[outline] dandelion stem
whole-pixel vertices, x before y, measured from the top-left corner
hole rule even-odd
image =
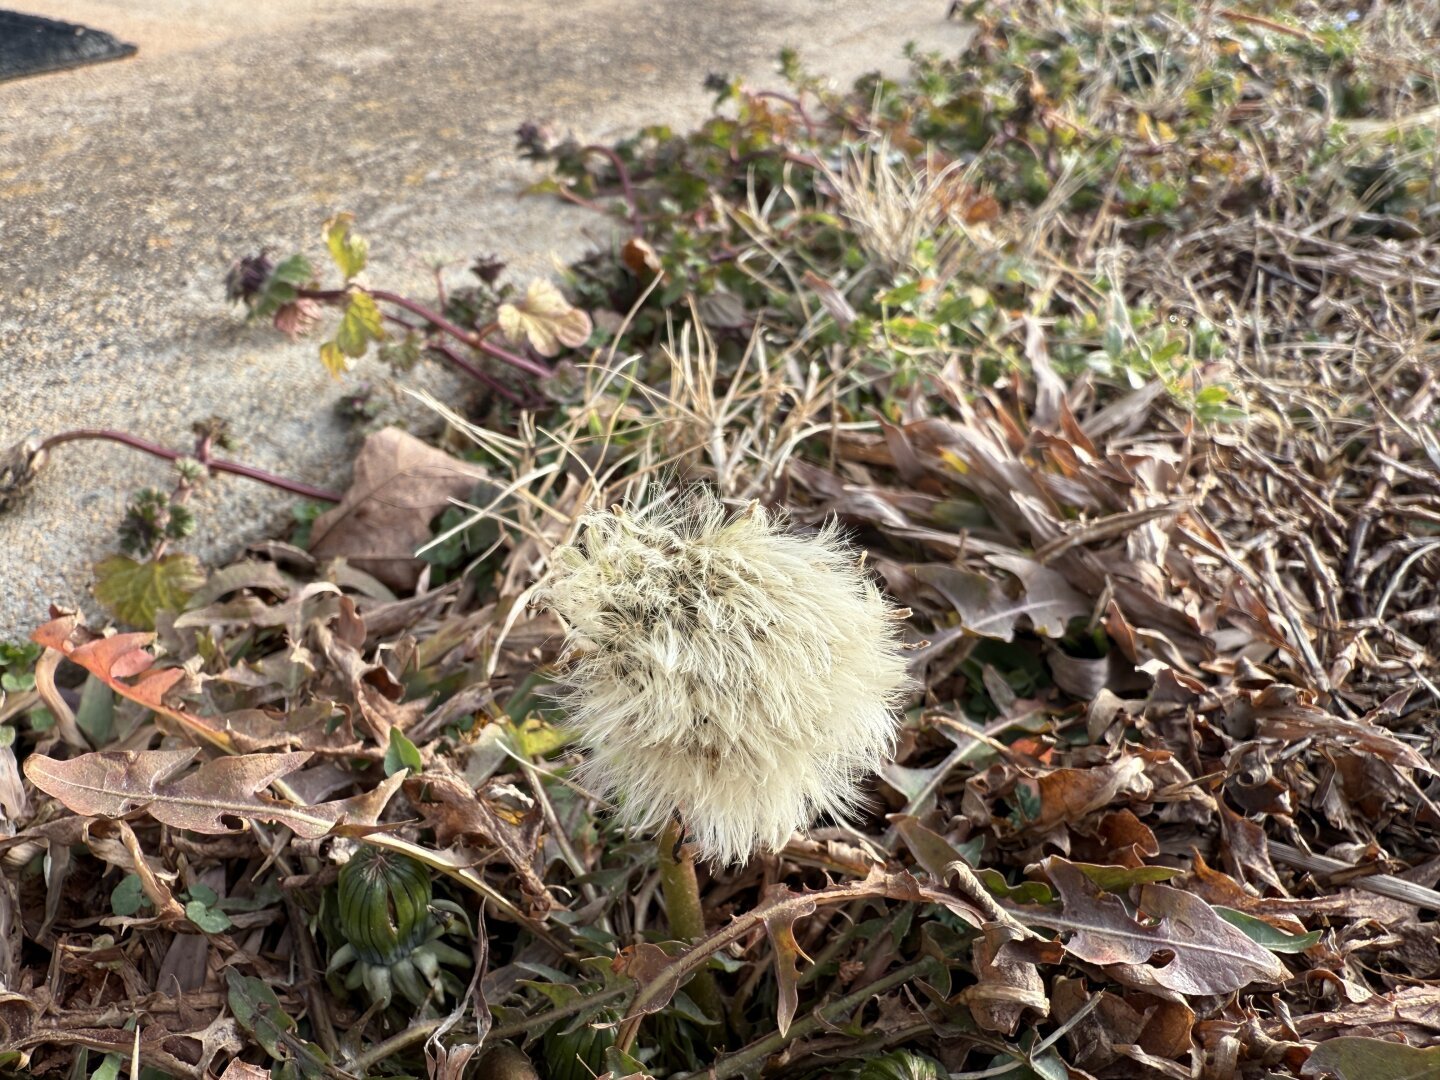
[[[672,817],[658,840],[658,865],[669,930],[674,937],[693,945],[705,937],[706,931],[695,866],[693,849],[682,846],[683,830],[678,818]],[[705,1015],[719,1022],[725,1015],[723,1004],[712,972],[702,969],[694,974],[687,991]]]

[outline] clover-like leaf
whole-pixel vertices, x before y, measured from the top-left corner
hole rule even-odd
[[[552,283],[543,279],[536,279],[528,286],[524,300],[518,304],[508,303],[500,305],[497,312],[498,323],[506,338],[513,344],[519,345],[527,342],[543,357],[557,356],[563,347],[578,348],[589,339],[593,326],[588,314],[572,306]]]
[[[347,282],[364,270],[368,255],[368,243],[362,238],[351,233],[354,215],[348,212],[338,213],[327,220],[324,227],[324,236],[330,255]]]
[[[111,892],[111,909],[115,915],[129,917],[137,915],[141,907],[149,905],[150,901],[144,894],[140,878],[136,873],[126,874]]]
[[[207,933],[222,933],[233,925],[225,913],[215,908],[208,906],[201,900],[192,899],[185,906],[185,913],[189,921]]]
[[[137,561],[125,555],[113,555],[99,562],[95,569],[97,579],[94,591],[97,600],[120,621],[148,630],[154,629],[156,613],[161,610],[181,611],[193,591],[204,585],[205,575],[197,559],[189,554],[175,553],[156,560]]]

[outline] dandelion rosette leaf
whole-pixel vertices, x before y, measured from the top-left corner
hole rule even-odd
[[[861,803],[860,784],[891,753],[896,713],[909,688],[896,610],[876,588],[833,524],[808,535],[792,533],[758,506],[731,518],[715,496],[699,489],[669,503],[585,516],[577,543],[558,549],[540,595],[568,624],[568,668],[560,691],[569,721],[588,753],[584,778],[616,803],[624,826],[651,832],[679,812],[703,860],[740,863],[757,850],[775,850],[822,814],[849,819]]]

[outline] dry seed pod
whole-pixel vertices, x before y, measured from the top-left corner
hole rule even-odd
[[[740,863],[757,850],[775,850],[821,815],[850,818],[860,802],[859,785],[893,750],[896,710],[907,694],[906,663],[899,650],[898,613],[879,592],[833,524],[807,536],[792,532],[758,505],[731,518],[713,493],[699,489],[665,503],[587,514],[576,543],[557,549],[539,599],[566,620],[569,667],[560,686],[561,702],[588,755],[581,778],[617,804],[624,826],[654,832],[678,812],[703,860]]]

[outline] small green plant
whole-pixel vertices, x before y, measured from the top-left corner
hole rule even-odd
[[[350,968],[344,984],[351,991],[363,986],[373,1002],[382,1008],[389,1004],[396,989],[417,1008],[460,996],[463,988],[448,967],[470,968],[471,958],[440,939],[464,924],[464,910],[448,901],[434,899],[428,870],[419,860],[364,844],[341,869],[336,892],[340,933],[344,940],[332,955],[327,974]]]

